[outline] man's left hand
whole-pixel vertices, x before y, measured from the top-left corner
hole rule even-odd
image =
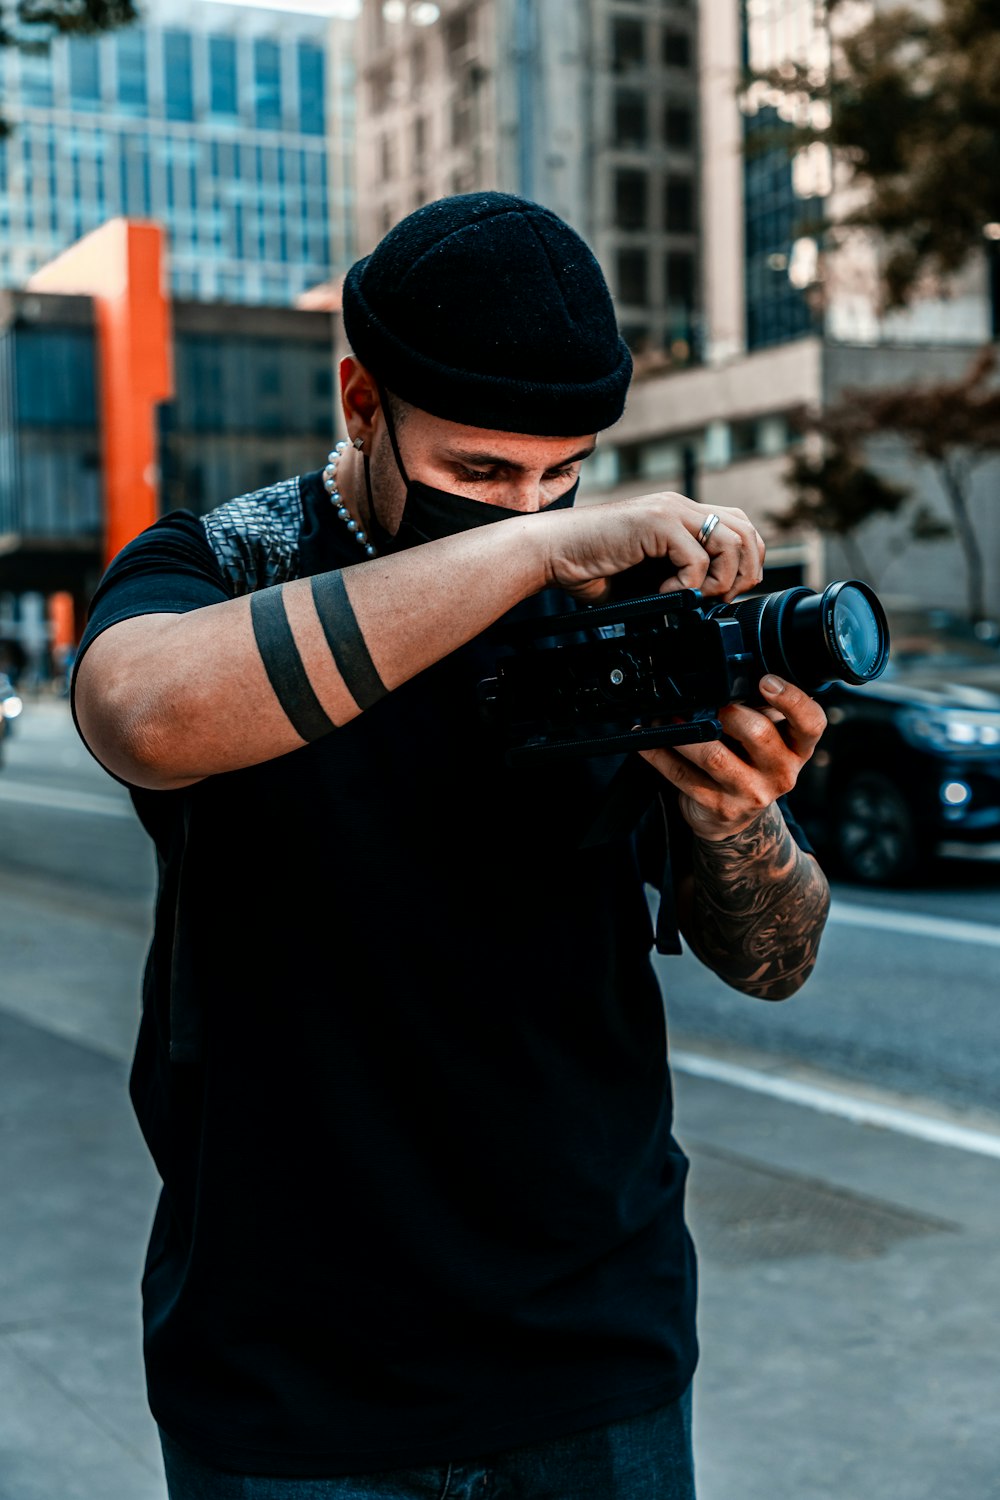
[[[680,812],[700,839],[720,840],[738,833],[779,797],[791,791],[828,723],[822,707],[802,690],[770,674],[759,683],[765,706],[757,710],[738,703],[724,706],[718,716],[730,745],[721,740],[677,747],[644,750],[639,753],[678,789]]]

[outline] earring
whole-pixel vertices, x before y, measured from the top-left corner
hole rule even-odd
[[[364,451],[364,439],[360,436],[353,439],[353,447],[360,452]]]

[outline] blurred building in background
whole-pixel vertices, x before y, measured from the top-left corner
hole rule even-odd
[[[0,640],[18,640],[36,667],[43,661],[52,618],[68,619],[71,598],[77,622],[104,565],[116,485],[144,488],[148,518],[169,507],[202,511],[264,483],[322,465],[333,428],[333,350],[337,278],[355,257],[353,24],[349,5],[302,0],[280,8],[218,0],[145,0],[141,23],[96,37],[56,38],[47,53],[0,48],[0,98],[10,134],[0,141],[0,418]],[[105,385],[124,374],[102,347],[101,305],[84,281],[67,293],[45,268],[117,219],[163,226],[167,250],[162,278],[172,294],[165,365],[173,368],[172,395],[157,406],[143,474],[121,478],[110,450]]]
[[[183,508],[200,514],[232,497],[293,474],[321,468],[332,439],[334,391],[332,360],[334,311],[242,306],[162,298],[161,237],[153,226],[118,220],[106,224],[37,273],[26,290],[0,292],[0,640],[19,641],[34,672],[44,674],[50,620],[60,615],[77,631],[108,556],[165,509]]]
[[[358,132],[359,244],[369,250],[393,223],[420,204],[448,194],[494,187],[542,202],[573,224],[592,246],[609,276],[625,337],[644,365],[683,367],[699,358],[702,304],[699,241],[697,8],[688,0],[626,5],[607,0],[364,0],[358,34]]]
[[[823,70],[831,59],[831,18],[812,0],[701,0],[698,61],[699,255],[702,272],[702,367],[658,373],[640,365],[624,419],[602,444],[587,484],[593,499],[657,488],[678,488],[706,503],[744,508],[768,542],[768,586],[804,581],[813,585],[845,573],[847,557],[814,534],[788,538],[771,520],[789,504],[783,480],[801,408],[823,409],[845,390],[957,378],[992,333],[994,319],[985,258],[968,266],[943,299],[920,298],[906,311],[883,317],[878,307],[878,243],[859,232],[834,252],[823,242],[822,221],[836,221],[850,193],[821,144],[790,154],[780,140],[795,123],[759,84],[743,89],[748,68],[759,71],[793,58]],[[961,609],[965,606],[964,572],[956,543],[901,541],[898,525],[875,522],[865,540],[872,581],[883,591]],[[948,512],[936,477],[914,463],[904,446],[881,444],[879,470],[911,489],[943,520]],[[982,544],[990,609],[1000,617],[1000,510],[983,507]],[[984,466],[979,483],[987,489],[1000,481],[1000,465]]]
[[[215,0],[146,0],[142,22],[101,36],[56,38],[46,54],[0,48],[0,94],[12,134],[0,143],[0,286],[17,287],[61,250],[117,214],[161,222],[168,230],[171,286],[177,296],[239,303],[291,305],[298,294],[347,266],[353,257],[353,23],[304,8],[275,9]]]

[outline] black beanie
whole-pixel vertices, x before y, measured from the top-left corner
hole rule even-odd
[[[618,330],[609,290],[595,257],[578,234],[550,210],[521,198],[492,191],[444,198],[419,209],[397,224],[372,252],[348,271],[342,296],[345,333],[355,356],[386,388],[405,401],[438,417],[481,428],[556,437],[587,435],[612,425],[622,414],[632,369],[631,356]]]

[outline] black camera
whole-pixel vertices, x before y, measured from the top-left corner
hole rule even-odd
[[[730,603],[710,603],[696,589],[651,595],[517,624],[506,637],[511,652],[497,660],[497,675],[479,686],[484,715],[505,734],[510,764],[527,757],[588,756],[719,739],[723,732],[716,713],[722,705],[738,701],[759,705],[758,682],[770,671],[812,694],[834,679],[860,685],[880,675],[889,657],[889,633],[885,614],[874,592],[863,582],[848,580],[831,583],[822,593],[803,587],[740,598]]]

